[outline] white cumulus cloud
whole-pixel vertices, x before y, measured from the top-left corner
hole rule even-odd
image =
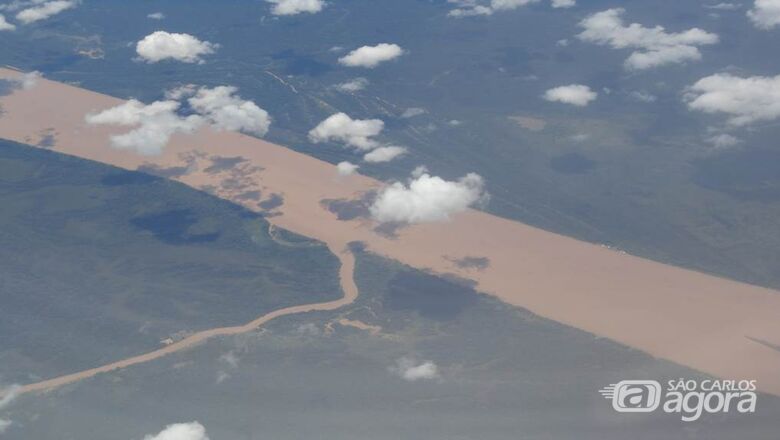
[[[717,149],[721,149],[733,147],[741,143],[741,140],[734,136],[726,133],[722,133],[710,137],[705,140]]]
[[[381,223],[418,223],[446,221],[453,215],[461,212],[473,205],[487,201],[488,196],[484,189],[484,181],[480,176],[474,173],[470,173],[456,181],[448,181],[437,176],[431,176],[426,171],[410,180],[407,184],[396,182],[384,187],[379,193],[370,208],[370,212],[373,219]]]
[[[728,123],[735,126],[743,126],[762,121],[768,121],[780,118],[780,75],[772,77],[757,76],[747,77],[740,77],[725,73],[709,75],[699,80],[687,89],[684,95],[685,101],[690,109],[710,113],[722,113],[729,116]]]
[[[755,0],[753,8],[748,11],[747,15],[749,18],[757,28],[767,30],[776,27],[780,22],[780,0]]]
[[[321,11],[325,5],[324,0],[265,0],[269,3],[275,4],[272,9],[272,14],[277,15],[294,15],[302,13],[316,13]]]
[[[551,6],[554,8],[568,8],[576,6],[576,0],[551,0]]]
[[[481,2],[477,0],[448,0],[448,3],[455,4],[456,8],[448,12],[448,16],[457,18],[473,16],[490,16],[497,12],[504,11],[514,10],[532,3],[537,3],[541,0],[491,0],[488,2]],[[576,5],[576,0],[551,0],[550,3],[553,8],[569,8]]]
[[[23,89],[28,90],[34,87],[38,84],[39,79],[42,78],[42,74],[38,71],[32,71],[24,74],[21,79],[20,82]]]
[[[364,162],[375,163],[388,162],[406,153],[407,151],[406,147],[396,146],[384,146],[375,149],[372,151],[365,154],[363,158]]]
[[[14,385],[9,388],[5,389],[0,389],[0,396],[3,396],[0,399],[0,410],[2,410],[11,404],[12,401],[17,397],[18,393],[19,385]],[[0,418],[0,434],[2,434],[11,426],[13,422],[11,420],[5,419]]]
[[[88,114],[85,121],[90,124],[104,125],[137,126],[132,130],[123,134],[111,136],[111,144],[114,148],[121,149],[133,150],[143,155],[155,155],[160,154],[172,135],[177,132],[190,133],[197,129],[202,123],[202,118],[196,114],[185,117],[179,116],[176,112],[181,105],[175,101],[157,101],[148,105],[134,99],[132,99],[120,105],[94,114]]]
[[[16,19],[24,24],[28,24],[49,18],[66,10],[77,6],[79,1],[73,0],[55,0],[42,2],[38,1],[32,3],[36,5],[22,10],[16,15]]]
[[[25,90],[31,89],[37,85],[40,78],[42,78],[42,74],[38,71],[32,71],[23,74],[23,75],[17,78],[13,78],[8,80],[12,83],[15,88],[21,88]]]
[[[486,16],[491,15],[495,12],[491,7],[483,5],[478,5],[469,5],[466,7],[460,7],[452,10],[448,12],[447,16],[458,18],[474,16]],[[465,3],[472,3],[470,2],[462,2]]]
[[[214,128],[220,130],[245,132],[259,136],[263,136],[267,133],[271,123],[271,119],[267,111],[259,107],[253,102],[241,99],[236,93],[237,89],[231,86],[218,86],[210,89],[203,87],[198,90],[196,94],[188,99],[190,106],[201,115],[205,116]]]
[[[537,2],[539,0],[491,0],[490,5],[492,9],[497,10],[512,10],[524,6],[528,4]]]
[[[427,112],[424,108],[414,107],[410,107],[412,108],[408,108],[399,116],[406,119],[421,115],[427,113]]]
[[[743,6],[742,5],[733,3],[723,2],[719,2],[721,3],[705,5],[703,6],[708,9],[718,10],[731,11],[739,9]]]
[[[16,29],[16,26],[11,23],[9,23],[6,19],[4,15],[0,14],[0,31],[12,31]]]
[[[154,102],[148,105],[133,99],[117,106],[100,112],[86,115],[86,122],[90,124],[105,125],[134,126],[133,130],[123,134],[111,136],[111,144],[114,148],[133,150],[144,155],[160,155],[174,133],[192,133],[206,123],[216,130],[237,131],[249,133],[259,136],[265,135],[271,123],[268,113],[252,102],[244,100],[235,94],[237,88],[228,86],[220,86],[213,88],[187,86],[168,92],[166,100]],[[185,116],[178,114],[184,99],[195,113]]]
[[[639,90],[629,92],[629,97],[637,101],[647,103],[651,103],[657,101],[657,96],[645,91]]]
[[[589,103],[597,98],[597,92],[592,91],[588,86],[576,84],[561,86],[550,89],[544,93],[543,98],[548,101],[565,103],[577,106],[587,106]]]
[[[378,119],[371,119],[365,120],[353,119],[344,113],[336,113],[322,121],[315,127],[309,131],[308,135],[310,140],[315,143],[331,141],[337,141],[361,150],[370,150],[379,146],[378,142],[371,138],[381,133],[384,127],[384,122]]]
[[[716,44],[719,40],[717,35],[697,28],[693,28],[677,33],[668,33],[662,25],[649,28],[637,23],[625,25],[622,19],[625,10],[621,8],[615,8],[592,14],[581,21],[579,25],[585,30],[576,36],[581,40],[601,45],[608,45],[615,49],[635,49],[623,63],[627,69],[640,70],[647,69],[669,64],[700,60],[702,56],[697,46]]]
[[[420,165],[413,169],[414,170],[410,173],[413,178],[417,178],[429,172],[428,168],[424,165]]]
[[[202,62],[202,56],[213,53],[219,46],[207,41],[202,41],[191,35],[183,33],[171,33],[163,31],[157,31],[148,35],[138,42],[136,46],[136,51],[140,58],[145,61],[151,63],[155,63],[163,60],[170,59],[188,63]]]
[[[423,380],[428,380],[440,378],[440,374],[437,365],[431,361],[418,362],[413,359],[414,358],[404,357],[397,360],[395,365],[391,366],[389,370],[405,380],[412,382]]]
[[[369,85],[369,80],[365,78],[361,77],[357,77],[352,79],[336,85],[335,88],[341,92],[352,93],[363,90]]]
[[[147,15],[147,19],[148,18],[156,20],[161,20],[165,18],[165,14],[161,12],[155,12]]]
[[[18,385],[14,385],[0,391],[1,398],[0,399],[0,411],[6,407],[18,396],[19,387]]]
[[[507,10],[516,9],[522,6],[539,1],[540,0],[490,0],[490,7],[497,10]]]
[[[232,351],[228,351],[227,353],[222,354],[219,358],[220,361],[225,363],[229,365],[229,366],[233,368],[237,368],[241,359]]]
[[[337,164],[336,168],[339,175],[344,176],[348,176],[354,174],[358,170],[359,166],[350,162],[346,161],[342,161]]]
[[[351,67],[358,67],[373,68],[382,63],[397,58],[405,53],[402,48],[396,44],[381,43],[375,46],[363,46],[352,51],[338,60],[343,65]]]
[[[146,435],[143,440],[210,440],[203,425],[196,421],[192,422],[186,423],[178,423],[169,425],[160,432],[154,435]]]

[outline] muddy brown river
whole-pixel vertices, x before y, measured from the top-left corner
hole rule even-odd
[[[35,87],[17,90],[0,98],[4,113],[0,119],[0,137],[34,146],[52,138],[51,150],[128,169],[186,169],[172,178],[257,211],[263,209],[245,195],[260,192],[264,201],[281,200],[270,220],[274,225],[326,243],[342,260],[343,300],[324,304],[293,307],[273,312],[247,325],[206,331],[152,352],[94,369],[24,386],[25,391],[45,390],[101,373],[155,359],[175,351],[188,348],[209,337],[249,331],[277,316],[310,310],[331,309],[349,303],[357,292],[351,279],[352,256],[341,252],[350,241],[362,241],[369,251],[436,274],[452,274],[475,281],[477,289],[542,316],[724,379],[756,379],[760,390],[780,395],[780,352],[770,345],[780,346],[780,292],[651,261],[553,233],[476,210],[457,215],[450,222],[416,225],[399,230],[395,238],[375,232],[375,224],[364,217],[343,221],[323,206],[322,199],[355,200],[368,191],[381,187],[381,182],[358,174],[341,178],[333,165],[250,136],[204,128],[193,134],[175,134],[161,156],[144,156],[110,147],[109,136],[130,130],[126,127],[92,126],[85,123],[84,115],[121,104],[122,100],[53,81],[39,80]],[[218,158],[241,158],[238,166],[219,171],[209,167]],[[469,257],[489,262],[482,268],[458,266],[454,261]],[[0,78],[20,77],[21,72],[0,68]]]

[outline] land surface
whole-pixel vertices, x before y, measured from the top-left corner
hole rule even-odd
[[[680,378],[705,379],[700,373],[593,335],[545,319],[478,292],[456,280],[441,278],[353,248],[356,263],[354,277],[360,294],[356,301],[337,310],[288,315],[272,321],[256,331],[212,339],[191,348],[123,370],[117,370],[49,392],[22,395],[10,409],[14,424],[4,435],[3,440],[51,439],[138,439],[173,421],[198,420],[207,426],[210,438],[291,440],[300,438],[460,440],[471,439],[510,440],[523,439],[663,440],[775,440],[779,425],[780,398],[760,394],[755,414],[706,414],[696,423],[681,422],[679,415],[661,413],[634,415],[616,413],[597,390],[624,377],[651,377],[662,381]],[[434,362],[438,367],[438,377],[407,382],[395,370],[400,358]],[[345,326],[339,322],[361,322],[372,328]]]
[[[101,374],[143,363],[149,362],[170,354],[192,347],[214,337],[238,335],[256,330],[272,320],[283,316],[316,311],[325,311],[337,309],[350,304],[357,298],[358,292],[353,279],[354,263],[354,258],[348,250],[335,251],[339,256],[342,263],[339,274],[344,295],[341,299],[323,303],[307,304],[298,305],[272,311],[248,323],[238,326],[216,328],[198,332],[153,351],[95,368],[90,369],[19,387],[13,391],[22,394],[39,391],[47,391]]]
[[[5,335],[0,346],[0,384],[27,384],[99,366],[155,350],[205,330],[247,323],[262,315],[291,306],[337,300],[343,296],[339,280],[339,259],[322,244],[277,229],[269,236],[267,222],[260,215],[177,182],[6,141],[0,140],[0,265],[3,269],[0,283],[4,306],[0,310],[0,331]]]
[[[84,121],[85,114],[118,105],[122,100],[44,79],[30,90],[16,90],[0,98],[4,112],[0,120],[0,137],[132,170],[168,171],[186,169],[169,177],[267,215],[269,222],[293,232],[322,241],[331,249],[342,249],[350,242],[361,241],[370,251],[414,267],[472,280],[479,290],[540,315],[722,378],[757,378],[760,390],[780,394],[780,353],[770,346],[780,344],[780,297],[776,291],[657,263],[552,233],[471,209],[445,224],[418,225],[399,229],[393,237],[376,231],[376,225],[364,216],[343,220],[324,206],[323,200],[359,201],[366,193],[377,189],[381,183],[362,175],[338,178],[333,165],[249,136],[204,129],[190,136],[176,135],[161,156],[148,157],[110,148],[109,135],[125,131],[120,127],[89,127]],[[206,171],[223,157],[241,157],[243,166],[224,172]],[[15,78],[21,73],[4,68],[0,77]],[[458,261],[486,261],[478,268]],[[260,200],[247,199],[246,194],[260,192]]]

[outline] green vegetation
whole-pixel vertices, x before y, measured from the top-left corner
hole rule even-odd
[[[295,304],[324,301],[342,296],[338,281],[338,260],[323,246],[292,247],[279,244],[268,236],[268,224],[263,218],[244,209],[174,182],[7,142],[0,142],[0,321],[0,374],[3,382],[28,382],[95,366],[159,347],[162,339],[182,337],[186,332],[215,327],[243,324],[271,310]]]
[[[624,378],[701,378],[701,374],[511,307],[475,291],[458,279],[442,279],[353,248],[357,254],[356,281],[362,292],[356,303],[339,310],[287,316],[271,322],[261,330],[235,337],[214,339],[199,347],[148,363],[88,380],[44,396],[24,396],[15,406],[15,419],[24,427],[6,432],[10,440],[33,438],[140,438],[174,421],[199,420],[214,439],[309,439],[370,440],[541,439],[621,440],[638,437],[671,440],[689,440],[691,425],[661,413],[633,417],[615,413],[609,402],[597,393],[600,388]],[[780,399],[761,395],[757,414],[704,417],[696,423],[697,436],[711,440],[768,439],[780,428],[776,419]],[[411,381],[401,378],[396,368],[403,357],[417,364],[430,360],[438,367],[438,377]],[[343,318],[381,328],[373,332],[338,323]]]

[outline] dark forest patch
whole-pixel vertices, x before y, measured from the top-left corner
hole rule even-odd
[[[198,223],[198,218],[190,209],[175,209],[164,212],[137,217],[130,221],[135,226],[146,231],[153,233],[156,238],[167,243],[177,245],[210,242],[214,241],[220,236],[219,232],[195,234],[189,233],[189,229],[193,226]]]
[[[417,272],[405,271],[399,273],[389,282],[388,291],[383,299],[384,306],[393,310],[405,311],[412,310],[417,312],[423,317],[442,321],[453,319],[466,309],[475,305],[478,299],[478,293],[468,285],[428,274]]]

